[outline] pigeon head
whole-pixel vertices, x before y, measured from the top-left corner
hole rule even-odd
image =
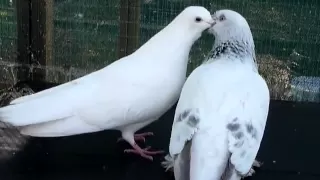
[[[220,10],[215,12],[212,16],[212,17],[214,21],[214,25],[209,29],[209,33],[212,33],[215,37],[217,42],[223,42],[233,40],[241,41],[241,40],[248,43],[253,43],[253,40],[250,28],[246,20],[243,16],[236,12],[231,10]]]
[[[188,30],[187,33],[191,33],[195,35],[198,39],[199,38],[204,30],[206,30],[212,26],[214,22],[209,11],[205,8],[201,6],[190,6],[186,8],[176,17],[175,22],[179,23],[180,28],[183,28],[184,30]]]
[[[254,43],[251,31],[249,25],[244,17],[238,13],[234,11],[230,10],[220,10],[215,12],[212,16],[214,21],[214,25],[208,30],[210,34],[211,32],[215,37],[215,41],[213,46],[213,50],[210,53],[208,57],[210,59],[215,58],[226,55],[227,56],[232,56],[237,58],[244,62],[248,62],[252,63],[255,68],[257,68]]]

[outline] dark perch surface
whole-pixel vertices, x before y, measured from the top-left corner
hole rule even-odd
[[[169,172],[165,173],[159,162],[163,161],[163,156],[155,156],[154,162],[151,162],[138,156],[130,154],[124,154],[123,150],[129,146],[126,142],[116,143],[117,139],[121,134],[116,131],[106,131],[97,133],[59,138],[32,138],[21,151],[13,155],[11,159],[0,162],[0,180],[7,180],[101,180],[173,180],[173,175]],[[320,180],[319,164],[320,160],[320,142],[318,138],[319,129],[320,105],[312,104],[294,104],[287,102],[272,101],[270,108],[269,118],[264,137],[257,159],[265,163],[263,165],[252,178],[246,178],[257,180]],[[163,149],[167,151],[171,129],[172,119],[175,107],[168,112],[157,122],[143,130],[150,130],[154,132],[156,136],[147,138],[147,145],[151,145],[155,149]]]

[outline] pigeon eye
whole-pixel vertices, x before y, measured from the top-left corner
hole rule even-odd
[[[224,21],[226,19],[224,15],[221,15],[219,18],[220,21]]]
[[[196,17],[195,20],[197,22],[201,22],[202,20],[202,18],[198,17]]]

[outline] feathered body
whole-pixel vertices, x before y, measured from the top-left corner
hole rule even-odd
[[[212,22],[209,11],[202,7],[195,6],[187,8],[181,13],[167,26],[155,35],[135,52],[118,60],[104,68],[82,77],[53,88],[48,89],[32,95],[21,97],[11,102],[9,106],[0,108],[0,120],[21,127],[21,132],[26,135],[45,137],[52,137],[73,135],[94,132],[109,129],[116,129],[122,131],[122,137],[132,145],[135,144],[133,134],[138,130],[156,120],[172,106],[177,101],[186,77],[187,64],[189,52],[193,44],[201,35],[202,31],[210,27]],[[203,21],[199,23],[194,21],[195,16],[201,17]]]
[[[205,62],[193,71],[184,84],[176,110],[172,130],[169,148],[170,154],[174,161],[174,172],[176,180],[238,180],[248,175],[255,160],[263,135],[267,119],[269,104],[269,90],[263,78],[259,75],[255,61],[254,44],[249,26],[243,17],[239,14],[230,10],[219,10],[212,16],[216,18],[217,23],[210,29],[216,38],[213,48]]]

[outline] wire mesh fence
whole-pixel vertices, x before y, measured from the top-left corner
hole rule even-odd
[[[173,19],[181,10],[190,5],[201,5],[213,12],[218,9],[226,8],[235,10],[242,14],[250,24],[254,37],[258,62],[260,71],[267,81],[270,88],[273,99],[300,101],[320,101],[320,67],[319,52],[320,36],[320,2],[315,0],[304,1],[296,0],[245,0],[241,1],[233,0],[133,0],[128,1],[82,0],[55,0],[46,2],[52,6],[45,6],[46,22],[45,35],[47,46],[42,46],[50,57],[45,55],[45,63],[38,61],[39,57],[32,52],[38,51],[31,48],[29,67],[37,67],[46,71],[46,81],[62,83],[76,78],[103,67],[134,50],[144,43]],[[15,0],[0,0],[0,47],[1,82],[7,84],[15,84],[19,79],[17,73],[22,62],[17,59],[17,55],[22,54],[17,47],[22,40],[18,39],[19,27],[18,21],[21,15],[16,14],[23,4],[17,5]],[[211,48],[214,38],[204,33],[202,38],[194,44],[190,57],[188,74],[200,64]],[[44,8],[34,6],[25,16],[33,16],[38,13],[38,17],[45,16],[36,8]],[[30,24],[30,33],[44,25],[40,22]],[[31,46],[38,46],[38,41],[32,41],[31,35]],[[49,40],[51,50],[47,50]],[[52,26],[47,25],[52,21]]]
[[[235,10],[242,14],[250,24],[255,41],[257,58],[260,72],[267,81],[273,99],[284,100],[320,102],[320,57],[319,53],[320,45],[320,1],[314,0],[305,1],[295,0],[188,0],[121,0],[117,1],[95,0],[48,0],[44,1],[22,0],[0,0],[0,80],[1,88],[6,87],[0,91],[0,106],[5,106],[12,100],[18,97],[30,94],[46,88],[42,85],[37,83],[25,83],[20,81],[22,77],[29,76],[43,70],[47,82],[63,83],[97,70],[134,51],[165,26],[188,5],[200,5],[206,7],[212,12],[216,10],[226,8]],[[27,137],[22,136],[16,128],[9,128],[7,124],[0,123],[0,159],[11,157],[17,151],[27,143]],[[204,33],[202,37],[195,43],[190,54],[188,74],[199,65],[211,49],[214,39],[211,35]]]
[[[17,76],[10,71],[11,67],[11,64],[15,64],[17,56],[17,38],[18,40],[17,31],[17,25],[16,12],[12,1],[6,0],[0,0],[0,75],[1,73],[0,83],[3,88],[5,84],[10,84],[14,82],[13,78]],[[24,138],[21,139],[21,135],[19,133],[16,129],[12,128],[8,131],[6,127],[9,127],[5,124],[0,122],[0,133],[4,136],[1,136],[0,141],[0,160],[2,160],[9,157],[21,147],[19,146],[24,144],[23,142]],[[4,91],[0,91],[0,97],[1,97],[0,101],[1,106],[7,105],[7,100],[11,100],[8,97],[4,98],[8,93]],[[5,89],[9,91],[13,91],[16,89]],[[10,136],[16,137],[18,138],[10,138]]]
[[[8,0],[0,0],[0,63],[0,67],[1,79],[0,84],[4,83],[8,83],[12,80],[11,78],[11,74],[8,70],[7,64],[10,63],[14,63],[16,58],[17,52],[16,48],[17,44],[17,28],[16,30],[17,24],[15,12],[15,9],[13,5],[13,2]]]

